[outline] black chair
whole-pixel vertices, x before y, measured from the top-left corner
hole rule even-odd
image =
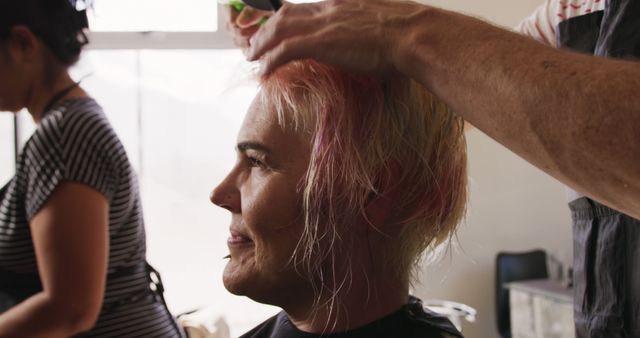
[[[511,282],[523,280],[548,278],[547,263],[547,256],[545,250],[535,250],[530,252],[512,253],[502,252],[498,254],[496,261],[496,279],[495,283],[496,289],[496,317],[498,330],[502,338],[511,338],[510,306],[509,301],[509,290],[504,286]]]

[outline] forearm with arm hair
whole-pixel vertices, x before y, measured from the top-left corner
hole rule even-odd
[[[640,219],[640,63],[587,56],[545,46],[531,39],[493,26],[479,20],[447,11],[425,7],[421,13],[412,17],[407,35],[399,39],[401,44],[398,68],[430,89],[472,124],[525,159],[564,183],[618,210]]]
[[[49,299],[45,293],[38,293],[4,313],[0,314],[0,338],[28,337],[31,338],[44,337],[48,338],[67,337],[74,335],[87,329],[87,325],[81,321],[83,317],[80,308],[75,315],[64,309],[69,307],[57,305]]]

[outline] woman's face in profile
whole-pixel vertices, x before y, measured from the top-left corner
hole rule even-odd
[[[300,186],[308,166],[310,151],[309,143],[295,132],[284,130],[278,123],[277,115],[269,103],[256,98],[249,109],[239,133],[237,144],[237,162],[228,175],[212,192],[211,199],[213,203],[230,211],[232,215],[228,245],[231,257],[225,269],[223,276],[225,287],[234,294],[245,295],[259,302],[281,305],[285,302],[293,301],[307,291],[307,283],[293,269],[291,257],[300,237],[303,227]]]

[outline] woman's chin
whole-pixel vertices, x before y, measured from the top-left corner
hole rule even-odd
[[[245,296],[257,302],[265,304],[278,305],[279,292],[278,288],[274,286],[272,281],[257,273],[245,270],[240,266],[235,266],[231,260],[225,268],[223,275],[223,283],[226,289],[232,294],[239,296]]]
[[[259,278],[248,271],[246,266],[235,261],[232,257],[225,267],[223,274],[223,284],[228,291],[233,294],[243,296],[249,296],[259,282]]]
[[[243,278],[243,274],[240,270],[232,260],[230,260],[225,267],[222,276],[222,282],[227,290],[235,295],[244,296],[243,292],[246,288],[248,283],[247,278]]]

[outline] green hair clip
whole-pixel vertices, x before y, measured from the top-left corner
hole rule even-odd
[[[242,0],[228,0],[228,5],[232,7],[235,11],[240,12],[247,6]],[[268,18],[268,16],[263,16],[258,23],[258,27],[263,25],[267,22]]]
[[[240,0],[229,0],[228,5],[235,9],[235,10],[239,12],[243,10],[244,9],[246,5]]]

